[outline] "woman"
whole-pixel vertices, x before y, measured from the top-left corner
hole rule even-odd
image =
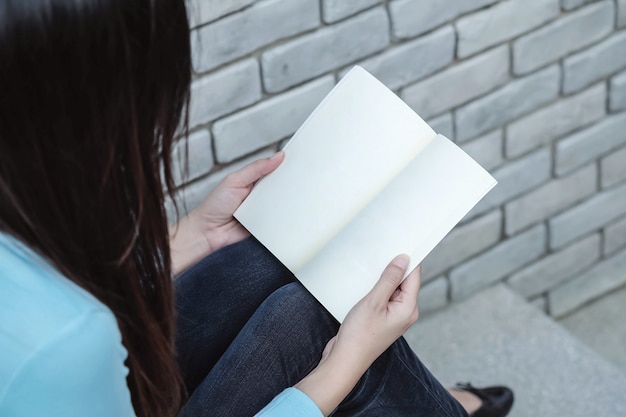
[[[185,126],[190,80],[190,56],[187,19],[183,0],[3,0],[0,4],[0,283],[0,415],[19,416],[56,415],[71,416],[245,416],[259,412],[267,416],[290,415],[466,415],[464,410],[419,362],[402,339],[393,343],[417,317],[416,297],[419,286],[419,271],[415,271],[400,285],[408,261],[403,255],[393,260],[372,292],[353,309],[341,327],[294,281],[290,274],[237,224],[231,216],[254,182],[280,165],[283,154],[255,162],[227,179],[193,212],[168,233],[163,192],[173,195],[171,149],[178,125]],[[479,411],[472,415],[504,415],[512,400],[506,390],[467,390],[455,394]]]

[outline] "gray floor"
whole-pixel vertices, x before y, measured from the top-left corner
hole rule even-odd
[[[603,297],[568,316],[558,321],[574,335],[603,356],[617,365],[626,372],[626,286],[620,290]],[[626,386],[624,389],[626,394]]]
[[[483,291],[470,299],[418,321],[406,334],[407,341],[439,379],[448,386],[457,381],[465,382],[469,381],[479,386],[501,383],[511,386],[517,395],[510,417],[626,417],[626,374],[576,338],[557,323],[504,286],[500,286]]]

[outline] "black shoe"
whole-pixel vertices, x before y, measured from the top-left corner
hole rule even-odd
[[[514,397],[512,390],[506,387],[501,386],[497,386],[481,388],[477,388],[468,383],[462,384],[457,382],[455,389],[469,392],[477,396],[482,402],[482,404],[480,408],[470,415],[470,417],[503,417],[507,415],[513,405]]]

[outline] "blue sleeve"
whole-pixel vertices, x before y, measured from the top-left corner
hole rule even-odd
[[[13,377],[0,401],[0,414],[15,417],[55,416],[74,417],[84,416],[95,417],[135,417],[126,380],[128,371],[124,364],[126,355],[115,319],[109,314],[98,311],[92,311],[71,321],[37,349],[22,365]]]
[[[301,391],[295,388],[288,388],[276,397],[254,417],[323,417],[323,415],[315,403],[305,394]]]

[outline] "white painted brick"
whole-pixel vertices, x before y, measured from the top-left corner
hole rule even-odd
[[[501,243],[492,249],[472,259],[451,271],[450,275],[451,287],[451,297],[453,301],[465,298],[474,293],[503,279],[508,275],[535,260],[545,253],[546,239],[545,225],[539,225],[534,228]]]
[[[469,60],[465,61],[416,84],[406,87],[402,92],[401,96],[416,112],[424,117],[428,117],[453,108],[490,91],[509,81],[509,51],[507,45],[491,50]]]
[[[618,13],[617,22],[617,26],[621,28],[626,26],[626,0],[617,0]]]
[[[258,62],[254,58],[230,66],[211,75],[200,78],[192,83],[189,115],[190,121],[190,128],[205,123],[254,103],[261,99],[261,86]]]
[[[432,119],[427,120],[428,123],[435,132],[441,134],[454,142],[454,132],[453,117],[451,113],[447,113]]]
[[[496,210],[473,221],[454,228],[435,248],[425,259],[422,263],[422,277],[425,282],[444,272],[454,266],[494,245],[500,240],[501,234],[502,215],[500,211]]]
[[[609,116],[600,122],[592,126],[574,134],[558,142],[556,149],[556,174],[563,175],[626,143],[626,113],[620,113],[613,116]]]
[[[594,46],[569,57],[564,60],[563,65],[564,76],[563,81],[563,92],[568,93],[577,91],[592,83],[620,70],[626,66],[626,32],[622,31]]]
[[[615,17],[613,0],[606,0],[580,9],[557,20],[515,41],[513,45],[513,52],[514,62],[513,69],[516,74],[526,74],[549,63],[557,60],[571,53],[594,43],[612,32]]]
[[[549,149],[541,149],[520,159],[509,163],[493,171],[492,174],[498,182],[495,188],[488,193],[470,212],[466,217],[467,220],[492,208],[510,200],[535,188],[549,180],[551,176],[551,154]]]
[[[325,77],[283,94],[264,101],[252,107],[216,122],[213,126],[217,159],[219,163],[227,163],[253,151],[276,142],[294,133],[326,95],[333,87],[335,83],[333,75]]]
[[[528,76],[509,83],[495,91],[460,108],[456,112],[456,124],[457,140],[463,141],[499,127],[552,100],[558,96],[560,80],[560,71],[558,66],[553,66]]]
[[[315,32],[298,38],[269,50],[262,55],[263,76],[265,88],[269,92],[278,92],[341,66],[349,64],[385,48],[389,43],[389,24],[387,14],[383,8],[377,8],[340,23],[326,27]]]
[[[394,0],[389,2],[389,9],[392,20],[393,33],[396,38],[411,38],[434,28],[463,14],[497,2],[499,0],[465,0],[457,1],[435,0]]]
[[[554,249],[559,248],[587,234],[599,229],[617,219],[626,213],[626,184],[603,192],[565,212],[551,219],[549,223],[550,231],[550,246]]]
[[[611,79],[610,83],[609,106],[610,110],[614,112],[626,109],[626,70]]]
[[[548,311],[548,304],[547,297],[543,296],[541,296],[529,301],[529,303],[534,306],[541,311],[545,313],[549,312]]]
[[[364,61],[359,64],[380,80],[391,89],[395,89],[425,77],[449,65],[454,60],[455,40],[454,30],[450,25],[416,40],[404,43],[386,51],[379,55]]]
[[[524,269],[512,275],[507,282],[515,291],[527,298],[533,297],[553,288],[570,278],[579,274],[597,261],[600,257],[600,235],[594,234],[565,248],[558,252],[553,253]]]
[[[603,250],[605,256],[615,253],[618,250],[626,246],[626,217],[605,227],[604,232]]]
[[[187,142],[187,152],[188,174],[186,177],[184,172],[185,158],[185,146],[184,142],[180,142],[175,145],[172,154],[172,174],[174,181],[177,185],[181,185],[186,182],[193,180],[211,171],[214,165],[212,148],[211,143],[211,133],[207,130],[200,130],[189,135]]]
[[[175,196],[180,212],[180,217],[184,216],[197,207],[212,190],[229,174],[258,159],[265,158],[272,156],[275,152],[266,150],[236,163],[228,166],[214,173],[207,177],[192,183],[179,190]],[[172,224],[176,222],[174,207],[172,202],[168,200],[166,203],[166,209],[168,220],[168,224]]]
[[[257,0],[230,0],[226,1],[222,0],[187,0],[188,10],[188,14],[190,25],[192,28],[217,19],[227,14],[240,10],[256,1]]]
[[[590,3],[598,0],[561,0],[561,7],[566,10],[571,10],[576,8],[584,4]]]
[[[265,0],[257,2],[252,6],[241,12],[227,17],[196,30],[192,32],[191,39],[193,54],[193,67],[198,72],[204,72],[243,56],[273,42],[311,29],[320,25],[320,13],[318,0]]]
[[[449,285],[447,279],[444,277],[440,277],[426,284],[420,289],[418,299],[418,306],[420,315],[424,315],[439,309],[447,305],[448,303],[448,289]]]
[[[560,9],[558,0],[508,0],[499,3],[485,10],[477,12],[457,20],[458,42],[458,57],[465,57],[479,51],[513,38],[542,25],[559,15]]]
[[[592,164],[566,177],[553,180],[537,189],[505,205],[505,227],[507,235],[512,235],[533,224],[544,220],[596,193],[597,175],[596,165]]]
[[[342,0],[322,0],[323,20],[328,23],[332,23],[342,19],[381,2],[383,0],[352,0],[348,1]]]
[[[609,187],[626,180],[626,146],[617,151],[613,152],[601,160],[601,184],[603,188]]]
[[[555,139],[600,119],[605,116],[606,98],[606,84],[601,83],[573,96],[564,98],[511,123],[507,126],[506,139],[506,157],[516,157],[536,148],[548,144]]]
[[[503,163],[503,133],[502,129],[498,129],[472,141],[461,144],[462,149],[484,168],[489,171],[499,166]]]
[[[605,260],[586,272],[558,287],[549,293],[549,302],[551,315],[558,318],[572,311],[586,303],[600,296],[618,288],[626,283],[626,250],[623,250],[612,257]]]

